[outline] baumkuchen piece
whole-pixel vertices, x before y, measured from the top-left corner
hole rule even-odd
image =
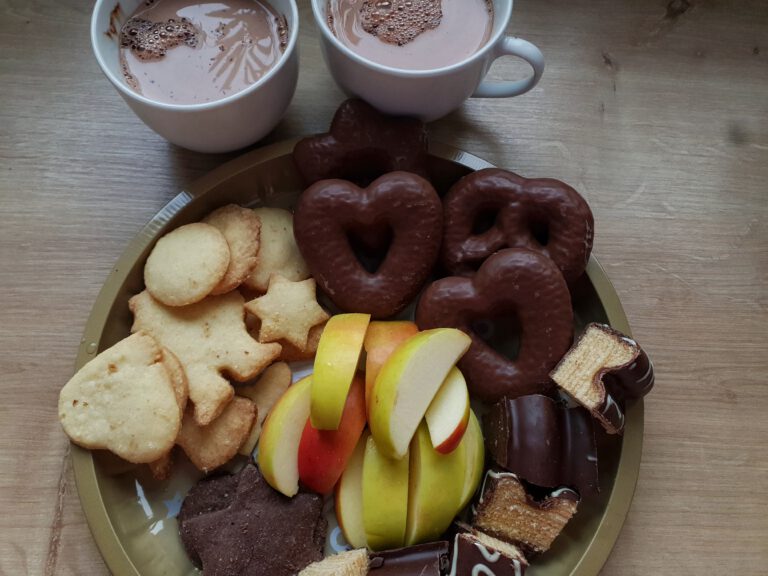
[[[568,349],[572,341],[573,315],[569,290],[559,270],[550,259],[540,253],[525,249],[506,249],[488,258],[472,278],[450,277],[435,281],[425,290],[417,305],[416,320],[419,328],[456,327],[472,337],[472,345],[458,365],[467,379],[471,394],[486,402],[494,402],[505,396],[514,397],[542,392],[550,386],[548,374]],[[519,325],[519,349],[516,359],[511,359],[493,348],[476,332],[475,327],[482,322],[500,322],[513,315]]]
[[[377,179],[365,189],[343,180],[325,180],[312,185],[302,194],[296,207],[294,232],[299,248],[319,286],[342,311],[371,313],[375,318],[385,318],[400,312],[415,298],[430,274],[438,256],[442,229],[442,207],[439,197],[429,182],[414,174],[403,172],[392,172]],[[367,252],[381,261],[367,268],[355,252],[356,247],[363,258]]]
[[[447,571],[449,564],[449,543],[445,541],[439,541],[392,550],[370,553],[369,562],[369,571],[372,576],[439,576]]]
[[[307,185],[324,179],[339,178],[350,180],[363,185],[386,173],[401,170],[427,176],[427,132],[424,124],[416,119],[385,116],[362,100],[346,100],[338,109],[333,119],[328,133],[305,138],[295,145],[293,156],[296,165]]]
[[[526,558],[519,548],[478,531],[472,531],[464,533],[460,533],[455,536],[452,555],[450,576],[523,576],[528,565]]]
[[[529,495],[515,474],[488,471],[484,482],[478,507],[474,518],[473,527],[492,536],[520,547],[526,551],[537,553],[546,552],[576,511],[579,499],[577,493],[567,488],[560,488],[538,501]]]
[[[491,168],[477,171],[463,178],[452,187],[445,199],[445,226],[442,262],[452,274],[469,275],[490,255],[504,248],[527,248],[542,253],[553,260],[569,283],[582,274],[589,259],[593,240],[594,220],[590,208],[582,197],[568,185],[554,179],[527,179],[506,170]]]
[[[598,494],[598,465],[593,420],[588,411],[581,407],[568,408],[544,395],[529,395],[514,399],[505,398],[491,407],[484,419],[484,433],[488,450],[498,466],[539,487],[554,488],[565,486],[577,490],[582,497]]]
[[[182,542],[191,560],[201,566],[206,576],[230,576],[234,574],[245,576],[293,576],[308,565],[321,559],[327,525],[322,512],[322,498],[312,494],[302,493],[289,500],[268,486],[255,466],[249,464],[234,477],[221,477],[214,480],[203,480],[191,489],[184,501],[179,516],[179,529]]]
[[[654,383],[653,365],[647,355],[634,340],[605,325],[593,323],[589,325],[579,339],[550,374],[553,381],[592,413],[609,433],[621,433],[624,426],[624,404],[627,400],[642,397],[650,391]]]

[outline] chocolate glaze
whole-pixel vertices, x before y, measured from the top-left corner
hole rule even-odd
[[[471,347],[458,364],[467,379],[470,391],[473,395],[486,402],[494,402],[505,396],[513,398],[544,391],[550,387],[547,375],[568,349],[572,340],[573,315],[569,291],[561,273],[550,259],[537,252],[525,249],[507,249],[490,256],[472,278],[448,277],[433,282],[420,297],[416,312],[416,321],[420,329],[443,327],[455,327],[469,334],[472,339]],[[513,314],[520,325],[520,345],[517,357],[513,361],[492,348],[478,335],[473,327],[478,321],[489,320]]]
[[[585,339],[586,335],[598,331],[606,335],[622,348],[630,350],[632,357],[623,366],[598,369],[592,378],[591,386],[600,401],[588,402],[575,396],[576,400],[584,404],[585,406],[610,434],[622,434],[625,422],[624,412],[627,402],[641,397],[649,393],[655,382],[653,365],[649,358],[636,341],[607,325],[594,323],[588,325],[573,347],[561,361],[565,363],[566,359],[584,346],[588,346]],[[560,363],[551,373],[556,380]],[[588,349],[580,353],[590,354]],[[574,393],[564,386],[566,392]]]
[[[323,179],[336,178],[350,180],[360,185],[366,185],[381,175],[394,171],[408,171],[427,177],[427,133],[424,123],[416,119],[383,115],[371,106],[361,100],[351,99],[341,104],[334,116],[328,133],[305,138],[296,144],[293,153],[295,163],[305,182],[311,184]]]
[[[327,525],[322,513],[322,497],[302,492],[293,498],[286,498],[268,486],[255,466],[249,464],[235,476],[237,484],[233,492],[232,482],[224,477],[193,488],[185,499],[179,518],[181,540],[191,559],[201,567],[206,576],[228,576],[235,574],[246,576],[259,576],[266,573],[272,576],[292,576],[311,563],[321,559]]]
[[[514,473],[488,470],[484,479],[478,504],[474,517],[472,528],[522,548],[526,554],[539,553],[546,551],[576,511],[580,499],[576,492],[568,488],[560,488],[534,497]]]
[[[526,179],[507,170],[490,168],[477,171],[463,178],[452,187],[445,199],[445,223],[444,240],[441,258],[444,265],[452,273],[458,275],[471,275],[480,263],[493,253],[508,247],[527,248],[544,254],[555,262],[569,283],[578,278],[583,272],[589,259],[593,242],[594,220],[589,206],[575,190],[563,182],[551,179]],[[484,230],[476,229],[483,217],[489,227]]]
[[[369,572],[378,576],[398,575],[403,576],[439,576],[447,571],[449,564],[449,544],[446,540],[386,551],[370,553]]]
[[[542,395],[529,395],[514,399],[505,398],[491,407],[484,419],[484,434],[488,450],[496,464],[534,485],[549,488],[564,486],[576,489],[582,497],[599,493],[597,454],[592,416],[582,407],[567,408],[562,404]]]
[[[528,565],[527,561],[521,553],[515,557],[511,557],[500,550],[489,547],[480,542],[476,536],[471,533],[460,533],[455,536],[452,557],[452,567],[448,576],[472,576],[481,575],[504,576],[523,576]]]
[[[344,180],[325,180],[312,185],[300,197],[294,216],[294,233],[299,248],[319,286],[338,307],[347,312],[367,312],[378,318],[386,318],[403,310],[416,296],[431,272],[438,255],[442,228],[442,209],[439,197],[429,182],[414,174],[403,172],[394,172],[379,178],[364,190]],[[375,271],[367,270],[355,254],[350,236],[354,236],[367,248],[382,248],[381,241],[390,231],[391,240],[384,259]]]

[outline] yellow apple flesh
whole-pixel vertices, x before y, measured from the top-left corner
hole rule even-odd
[[[347,542],[354,548],[365,548],[367,545],[363,515],[363,464],[369,433],[365,432],[361,437],[336,487],[335,496],[335,507],[337,519]]]
[[[426,424],[421,423],[411,443],[407,525],[405,545],[408,546],[437,539],[450,525],[459,510],[465,480],[466,454],[466,446],[462,443],[449,454],[442,454],[434,450]]]
[[[466,446],[466,463],[464,479],[464,483],[459,510],[463,509],[469,503],[476,491],[483,477],[485,452],[484,441],[480,425],[474,411],[470,410],[468,426],[461,443]]]
[[[425,418],[433,446],[438,452],[446,454],[454,450],[460,443],[465,433],[469,419],[470,411],[470,404],[469,395],[465,379],[459,369],[454,367],[449,373],[426,412]]]
[[[370,411],[370,429],[380,451],[389,458],[402,458],[406,453],[411,440],[432,401],[449,372],[470,346],[472,340],[461,331],[451,328],[438,328],[421,332],[401,344],[387,360],[376,379]]]
[[[298,492],[299,486],[298,454],[301,437],[310,412],[311,377],[306,377],[288,388],[275,405],[264,422],[259,445],[258,462],[260,470],[266,481],[275,489],[287,496],[292,497]]]
[[[375,551],[400,547],[404,546],[408,510],[409,476],[409,458],[402,458],[398,460],[390,459],[380,452],[373,438],[369,437],[366,444],[363,466],[363,520],[368,547]]]
[[[338,428],[345,405],[349,389],[358,365],[367,328],[370,321],[370,315],[353,313],[332,316],[324,329],[319,342],[314,362],[310,414],[312,427],[319,430],[334,430]]]
[[[367,414],[370,415],[370,405],[373,393],[373,386],[381,368],[389,357],[401,343],[418,333],[418,328],[415,323],[408,321],[372,321],[369,326],[364,341],[364,348],[366,352],[365,375],[366,403]]]

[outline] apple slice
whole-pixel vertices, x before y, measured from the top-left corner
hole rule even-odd
[[[425,417],[432,443],[434,447],[438,452],[446,454],[454,450],[459,444],[465,433],[469,419],[470,411],[470,404],[469,395],[465,379],[459,369],[454,367],[448,374],[426,412]]]
[[[404,546],[408,510],[409,474],[409,458],[403,458],[396,460],[386,457],[378,448],[373,438],[368,437],[364,458],[362,480],[363,492],[363,519],[367,545],[373,550],[382,550]]]
[[[438,328],[421,332],[401,344],[384,364],[375,382],[369,422],[372,434],[380,451],[389,458],[403,458],[419,424],[448,373],[470,346],[471,338],[455,328]]]
[[[436,539],[448,528],[459,510],[464,484],[466,461],[466,446],[462,443],[449,454],[441,454],[434,449],[426,423],[421,423],[411,443],[407,525],[405,545],[408,546]]]
[[[463,438],[461,444],[466,446],[466,462],[463,491],[460,504],[458,510],[464,509],[471,500],[475,493],[483,476],[485,459],[485,447],[481,427],[474,412],[470,409],[468,426]]]
[[[370,403],[372,398],[373,386],[380,369],[395,349],[404,341],[418,333],[418,328],[415,323],[408,321],[373,321],[369,325],[364,342],[364,348],[366,352],[365,378],[366,402],[366,413],[370,416]]]
[[[364,432],[358,442],[336,487],[335,496],[335,507],[337,519],[346,540],[354,548],[365,548],[367,543],[363,517],[363,466],[367,442],[370,436],[369,432]]]
[[[314,428],[321,430],[334,430],[338,428],[345,405],[349,389],[357,369],[367,328],[370,321],[370,315],[354,313],[336,315],[331,317],[321,335],[314,362],[313,380],[311,394],[311,421]]]
[[[308,418],[300,442],[298,455],[299,479],[308,488],[320,494],[329,494],[341,476],[366,424],[364,389],[364,382],[361,376],[355,376],[351,385],[338,430],[316,430]]]
[[[275,489],[287,496],[292,497],[298,492],[299,484],[298,454],[301,437],[310,412],[311,377],[306,377],[288,388],[272,409],[263,425],[259,447],[258,462],[262,474],[267,482]]]

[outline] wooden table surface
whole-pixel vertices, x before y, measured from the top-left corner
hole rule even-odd
[[[768,570],[768,353],[768,74],[768,7],[763,1],[676,0],[518,0],[511,30],[539,45],[548,62],[541,84],[528,95],[508,100],[475,100],[430,127],[432,136],[526,175],[561,178],[581,191],[594,209],[597,224],[595,252],[615,285],[637,337],[655,359],[657,386],[647,400],[643,460],[635,500],[604,575],[766,574]],[[198,155],[167,144],[136,119],[99,71],[90,49],[88,33],[91,2],[81,0],[0,1],[0,390],[0,574],[106,574],[80,508],[64,438],[56,417],[57,392],[70,376],[83,328],[93,302],[114,261],[143,224],[186,184],[236,155]],[[284,120],[265,143],[324,129],[343,96],[325,71],[307,1],[301,0],[301,73],[297,93]],[[524,70],[512,61],[498,62],[492,74],[501,78]]]

